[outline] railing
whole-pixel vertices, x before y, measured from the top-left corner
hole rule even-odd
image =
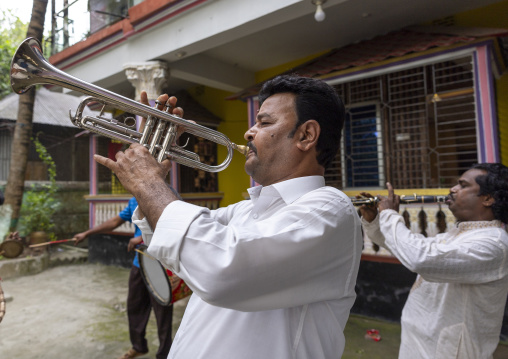
[[[89,202],[90,211],[89,213],[90,217],[89,222],[90,228],[101,224],[120,213],[126,206],[129,200],[133,196],[127,195],[91,195],[84,198]],[[181,194],[184,201],[200,206],[209,208],[210,209],[215,209],[219,207],[220,202],[223,197],[223,193],[218,192],[214,193],[187,193]],[[131,222],[126,222],[112,232],[130,234],[134,233],[134,226]]]
[[[90,228],[94,227],[103,223],[109,219],[119,214],[126,206],[129,200],[133,196],[127,195],[91,195],[84,198],[89,202],[89,224]],[[133,234],[135,230],[133,224],[129,222],[126,222],[114,230],[115,233],[126,233]]]

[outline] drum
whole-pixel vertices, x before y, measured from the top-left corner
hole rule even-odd
[[[7,258],[15,258],[22,254],[24,249],[24,245],[23,244],[20,240],[14,239],[9,239],[7,240],[6,240],[0,244],[0,255],[1,255]]]
[[[167,306],[190,295],[192,292],[183,280],[167,269],[156,259],[148,254],[146,245],[141,245],[136,250],[139,254],[140,252],[139,259],[140,268],[142,277],[150,293],[159,304]]]

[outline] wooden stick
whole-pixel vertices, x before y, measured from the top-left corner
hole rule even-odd
[[[140,250],[136,248],[135,247],[135,251],[141,254],[146,256],[151,259],[158,262],[158,260],[152,256],[147,253]]]
[[[68,239],[55,241],[51,241],[38,244],[30,245],[29,248],[32,248],[44,246],[54,244],[62,243],[71,241],[75,241],[78,239],[71,238],[73,239]]]

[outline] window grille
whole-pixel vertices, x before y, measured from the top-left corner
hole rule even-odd
[[[355,81],[334,86],[346,105],[346,119],[343,131],[343,138],[339,152],[325,174],[327,184],[339,188],[384,187],[384,182],[389,181],[398,189],[421,188],[447,188],[454,184],[459,176],[478,159],[473,65],[471,55],[460,58],[413,68]]]
[[[429,161],[427,153],[428,147],[428,129],[426,96],[427,92],[426,81],[426,73],[424,68],[420,67],[386,75],[387,88],[386,101],[385,105],[387,116],[386,120],[387,130],[384,134],[387,140],[388,161],[387,166],[392,175],[390,181],[396,188],[427,188]]]
[[[345,181],[347,187],[378,187],[384,184],[384,176],[382,156],[382,145],[380,121],[377,104],[365,104],[365,105],[349,108],[346,112],[346,119],[344,127],[344,134],[342,144],[342,161],[345,165],[343,169]]]

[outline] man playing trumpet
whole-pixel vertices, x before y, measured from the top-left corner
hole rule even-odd
[[[245,170],[260,186],[249,189],[250,199],[227,207],[211,210],[179,201],[163,182],[170,168],[169,160],[158,164],[143,146],[133,145],[123,153],[118,153],[115,161],[96,155],[95,159],[116,173],[122,184],[137,198],[140,210],[146,217],[133,220],[142,231],[145,243],[149,243],[148,252],[184,280],[194,290],[168,358],[189,359],[253,358],[302,359],[337,358],[342,355],[345,341],[343,331],[356,296],[354,289],[358,270],[362,246],[360,219],[349,198],[337,189],[325,186],[324,175],[325,169],[337,153],[344,119],[344,107],[333,88],[320,80],[285,76],[268,81],[260,92],[260,107],[255,125],[244,134],[249,147],[246,157]],[[157,100],[171,104],[173,114],[183,115],[183,111],[175,107],[176,99],[163,95]]]
[[[504,227],[508,222],[508,168],[500,164],[487,163],[476,165],[462,175],[455,186],[451,188],[446,202],[457,220],[456,228],[432,238],[427,238],[420,234],[413,234],[406,228],[402,216],[398,214],[399,200],[391,185],[387,182],[388,197],[379,196],[378,207],[363,205],[360,209],[366,234],[375,243],[386,248],[410,270],[418,274],[402,312],[401,324],[402,328],[399,359],[442,358],[491,358],[498,344],[508,290],[508,235]],[[367,193],[361,193],[367,197],[373,197]]]

